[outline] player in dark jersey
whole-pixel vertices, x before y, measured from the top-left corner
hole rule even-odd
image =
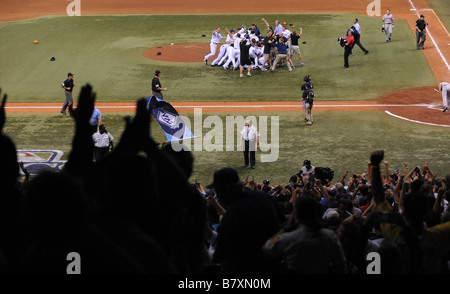
[[[251,45],[248,34],[247,33],[243,39],[241,39],[240,46],[240,77],[243,77],[243,71],[245,64],[246,66],[247,64],[248,68],[247,76],[251,77],[251,61],[249,56],[249,52]]]

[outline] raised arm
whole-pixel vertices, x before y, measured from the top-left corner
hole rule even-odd
[[[323,186],[322,181],[319,179],[315,179],[315,183],[317,187],[320,191],[320,195],[324,198],[328,200],[330,200],[330,198],[326,188],[324,187]]]
[[[372,179],[371,181],[374,198],[376,204],[380,203],[384,200],[384,196],[382,180],[380,169],[380,164],[384,157],[384,151],[382,150],[372,151],[370,158],[371,165]]]
[[[445,188],[441,187],[440,189],[439,187],[437,198],[436,198],[432,209],[440,214],[442,213],[441,205],[442,207],[442,201],[446,192]]]
[[[414,173],[416,169],[412,169],[414,170],[409,171],[406,176],[409,183],[413,181],[414,180],[412,176]]]
[[[347,169],[344,173],[344,174],[339,181],[341,183],[344,185],[345,179],[348,173],[348,171]]]
[[[2,100],[2,103],[0,107],[0,133],[1,133],[5,123],[6,119],[5,111],[5,107],[7,99],[7,95],[5,93]],[[1,88],[0,90],[0,96],[1,94]]]
[[[428,165],[428,163],[429,162],[425,161],[423,167],[423,171],[424,175],[427,180],[432,182],[433,181],[434,181],[435,176],[430,169]]]
[[[385,175],[384,182],[385,184],[389,184],[389,166],[388,161],[384,161],[385,169]]]
[[[69,155],[68,161],[65,165],[64,171],[68,172],[75,176],[80,177],[87,171],[88,171],[93,164],[93,144],[89,121],[93,111],[96,95],[93,90],[91,85],[88,84],[82,87],[78,101],[78,106],[75,112],[75,134],[72,143],[72,149]]]
[[[405,170],[405,174],[409,174],[408,162],[405,161],[403,164],[404,164]]]
[[[264,19],[266,18],[262,18],[262,20],[265,24],[266,25],[268,30],[270,30],[270,26],[269,23]]]
[[[232,38],[233,37],[231,33],[228,29],[227,26],[225,29],[227,32],[230,38]],[[228,40],[227,42],[229,42]]]
[[[372,179],[371,177],[372,175],[371,168],[371,162],[369,161],[367,165],[368,166],[367,175],[367,179],[370,183]]]

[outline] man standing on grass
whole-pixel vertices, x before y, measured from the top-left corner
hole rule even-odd
[[[167,88],[162,88],[159,78],[161,71],[156,69],[154,78],[152,80],[152,95],[158,98],[159,99],[163,99],[162,91],[167,91]]]
[[[351,30],[348,31],[348,36],[345,38],[340,37],[339,36],[338,41],[341,41],[341,47],[343,43],[344,45],[344,66],[345,68],[349,68],[349,65],[348,58],[352,51],[353,43],[354,45],[354,40],[353,31]]]
[[[92,136],[94,143],[94,157],[95,161],[99,161],[99,160],[107,155],[110,151],[111,148],[111,152],[112,151],[114,147],[113,143],[114,137],[109,133],[108,132],[103,124],[100,124],[99,127],[98,131],[92,135]]]
[[[247,76],[251,77],[251,68],[252,68],[250,59],[249,55],[249,51],[251,46],[248,34],[247,35],[246,33],[245,38],[241,39],[240,44],[240,77],[243,77],[243,71],[245,64],[246,66],[247,64],[248,68]]]
[[[300,62],[300,66],[302,66],[304,65],[299,47],[299,40],[303,33],[303,31],[301,27],[299,35],[296,31],[293,31],[293,30],[295,26],[293,25],[291,28],[291,51],[289,57],[289,61],[292,67],[293,65],[292,56],[295,54],[297,54]]]
[[[305,117],[306,123],[307,125],[311,125],[313,124],[313,120],[312,109],[314,101],[314,94],[312,90],[311,91],[311,86],[309,82],[308,82],[304,84],[304,90],[302,94],[302,99],[304,103]]]
[[[278,39],[278,43],[274,43],[271,41],[269,41],[270,45],[278,48],[278,53],[273,63],[271,70],[272,73],[276,68],[279,62],[285,62],[287,65],[289,72],[292,72],[292,68],[290,63],[288,60],[287,44],[287,40],[283,37],[279,37]]]
[[[382,21],[382,30],[385,34],[386,43],[390,42],[391,41],[392,31],[393,27],[394,29],[394,16],[391,14],[389,9],[387,9],[387,11],[385,15],[383,16]]]
[[[66,115],[66,108],[70,109],[69,110],[69,114],[73,117],[73,96],[72,98],[73,87],[74,87],[78,86],[74,83],[73,77],[74,73],[69,72],[68,74],[68,78],[61,84],[61,88],[65,89],[65,101],[62,108],[60,112],[64,115]]]
[[[253,124],[251,119],[245,121],[245,126],[241,132],[240,146],[244,148],[244,166],[248,168],[249,162],[252,169],[255,169],[256,156],[256,152],[259,142],[259,135],[255,126]],[[250,154],[250,160],[248,159]],[[243,142],[245,144],[243,147]]]
[[[358,18],[355,18],[353,27],[354,29],[354,43],[352,47],[356,46],[357,44],[366,55],[370,52],[360,43],[361,32],[361,29],[359,24],[358,21],[359,21]]]

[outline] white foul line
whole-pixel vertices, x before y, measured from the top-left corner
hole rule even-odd
[[[440,50],[437,44],[431,34],[429,30],[427,28],[427,33],[431,39],[434,45],[440,56],[444,62],[447,67],[447,68],[450,72],[450,66]],[[412,1],[413,0],[409,0],[410,3],[416,13],[417,16],[420,17],[420,15],[417,10]]]
[[[446,125],[438,124],[423,122],[406,118],[401,116],[396,115],[386,110],[385,113],[387,113],[387,114],[400,119],[412,122],[426,125],[437,126],[446,127],[450,127],[450,125]]]
[[[172,105],[177,108],[271,108],[273,107],[284,108],[301,107],[301,102],[298,104],[289,105],[283,104],[279,105],[275,104],[269,105],[211,105],[178,105],[175,103]],[[349,105],[341,104],[334,105],[332,104],[324,104],[314,105],[315,108],[330,107],[340,108],[343,107],[401,107],[428,107],[431,105],[422,103],[423,104],[347,104]],[[6,106],[5,109],[60,109],[60,106]],[[124,105],[125,106],[115,105],[104,105],[100,106],[97,106],[97,108],[102,109],[113,109],[117,108],[132,109],[136,108],[136,106]]]

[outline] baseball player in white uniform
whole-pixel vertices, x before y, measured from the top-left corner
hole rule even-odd
[[[252,69],[254,69],[257,67],[261,68],[263,66],[259,65],[259,60],[263,54],[262,55],[261,47],[259,47],[255,44],[258,43],[253,38],[252,42],[252,46],[249,51],[249,56],[254,59],[254,65],[252,65]]]
[[[235,35],[233,42],[233,47],[230,46],[227,50],[227,54],[228,58],[227,62],[222,67],[226,70],[231,62],[232,64],[233,62],[233,69],[237,69],[239,67],[240,63],[239,61],[240,57],[240,42],[243,37],[240,35],[245,32],[245,27],[241,27],[243,28]]]
[[[391,40],[392,30],[394,27],[394,16],[391,14],[389,9],[387,9],[387,11],[385,15],[383,16],[382,21],[382,31],[386,32],[385,33],[386,43],[390,42]]]
[[[219,53],[217,57],[211,64],[212,68],[214,66],[221,65],[221,62],[220,62],[226,55],[226,51],[230,44],[226,43],[222,45],[221,44],[219,51]]]
[[[225,44],[221,46],[220,51],[218,56],[211,64],[211,66],[219,65],[223,65],[223,64],[226,60],[228,56],[227,55],[227,51],[229,47],[232,47],[235,39],[234,37],[235,35],[235,30],[228,31],[227,27],[226,29],[228,34],[227,35]]]
[[[439,86],[439,90],[442,92],[443,106],[443,112],[449,111],[450,105],[449,106],[450,92],[450,83],[445,82],[441,82]]]
[[[220,40],[224,38],[220,33],[220,28],[216,28],[212,33],[212,35],[210,45],[210,53],[204,57],[205,65],[207,65],[207,61],[216,54],[216,52],[217,46],[220,41]]]

